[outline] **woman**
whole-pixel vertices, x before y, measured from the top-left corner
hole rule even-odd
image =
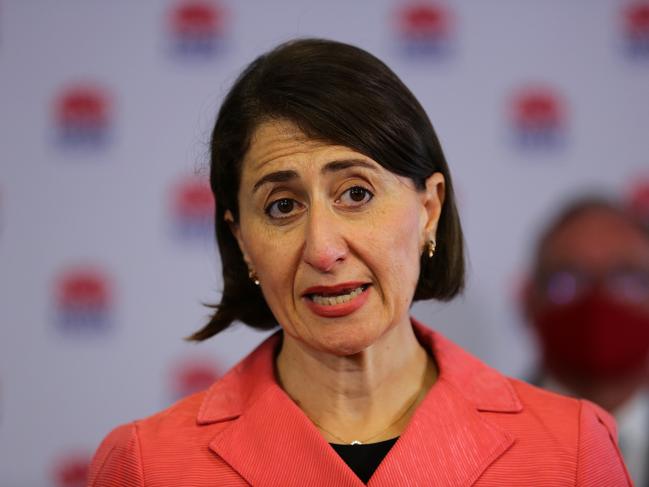
[[[615,444],[614,424],[608,415],[588,402],[564,398],[505,377],[409,317],[409,306],[417,299],[450,299],[462,289],[464,276],[462,236],[448,167],[430,121],[412,94],[382,62],[356,47],[324,40],[302,40],[284,44],[255,60],[240,76],[223,103],[214,128],[211,146],[211,186],[217,202],[216,231],[223,263],[224,293],[210,322],[191,338],[203,341],[228,327],[235,319],[261,329],[282,328],[211,387],[154,416],[116,429],[102,443],[91,466],[90,485],[274,485],[434,485],[438,486],[631,485]]]

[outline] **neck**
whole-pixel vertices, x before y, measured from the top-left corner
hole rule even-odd
[[[436,379],[437,373],[433,361],[418,341],[408,319],[406,323],[392,327],[377,341],[361,352],[347,356],[339,356],[313,349],[286,334],[277,361],[277,370],[282,387],[321,431],[328,441],[336,443],[358,441],[379,441],[397,436],[402,432],[416,407]]]

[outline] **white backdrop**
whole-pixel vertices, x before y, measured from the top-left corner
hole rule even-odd
[[[151,414],[197,388],[205,387],[260,341],[263,336],[240,327],[197,346],[180,339],[202,325],[209,311],[200,303],[217,301],[221,287],[219,258],[210,232],[212,205],[205,183],[209,132],[222,97],[243,66],[275,44],[297,36],[321,36],[356,44],[376,54],[395,70],[425,106],[443,144],[458,192],[469,257],[469,285],[464,297],[446,305],[416,304],[414,314],[507,374],[526,376],[536,357],[517,310],[516,296],[539,225],[565,200],[590,189],[626,196],[649,189],[649,2],[615,0],[450,2],[362,1],[189,1],[1,0],[0,5],[0,486],[82,486],[88,459],[104,435],[118,423]]]

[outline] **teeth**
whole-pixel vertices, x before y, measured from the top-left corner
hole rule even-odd
[[[322,305],[328,306],[345,303],[351,300],[358,295],[363,292],[363,286],[361,286],[345,294],[334,296],[324,296],[316,294],[312,295],[312,300],[316,303]]]

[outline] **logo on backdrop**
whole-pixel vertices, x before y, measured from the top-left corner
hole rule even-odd
[[[109,140],[112,120],[110,96],[105,89],[93,84],[81,84],[68,87],[58,94],[54,103],[54,121],[57,140],[61,146],[76,148],[82,147],[87,148],[99,148],[105,146]]]
[[[399,7],[394,16],[394,28],[396,32],[396,41],[399,49],[405,56],[418,58],[429,58],[438,59],[449,54],[451,47],[452,21],[450,13],[448,9],[436,3],[424,2],[418,2]]]
[[[622,12],[622,22],[624,43],[627,53],[633,58],[640,58],[649,59],[649,1],[643,1],[630,4],[625,7]]]
[[[215,205],[208,181],[204,178],[196,176],[190,176],[177,181],[171,189],[171,215],[172,227],[174,235],[182,240],[200,240],[213,238]]]
[[[90,455],[84,452],[72,452],[64,455],[56,460],[52,473],[53,480],[56,487],[83,487],[87,484],[90,459]]]
[[[58,325],[64,332],[75,333],[82,333],[98,331],[102,332],[109,328],[111,323],[112,298],[111,287],[108,277],[101,269],[93,266],[78,266],[80,267],[69,268],[60,274],[55,282],[55,290],[56,320]]]
[[[213,1],[201,0],[184,0],[177,3],[170,13],[169,18],[169,34],[172,54],[185,58],[211,59],[223,50],[225,42],[225,30],[227,17],[225,9],[219,4]]]
[[[172,366],[170,376],[170,390],[171,396],[174,401],[200,391],[206,390],[217,380],[222,376],[221,367],[213,360],[207,357],[203,358],[192,357],[176,361]]]
[[[516,144],[525,149],[552,149],[560,147],[565,143],[566,125],[565,103],[555,90],[546,86],[529,86],[516,91],[509,104],[509,116],[511,130]]]

